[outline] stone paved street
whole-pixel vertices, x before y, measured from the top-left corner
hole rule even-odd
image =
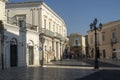
[[[81,78],[74,79],[77,80],[120,80],[120,70],[101,70],[99,71],[94,73]]]
[[[120,67],[107,63],[107,65],[112,65],[112,67],[110,70],[108,67],[104,68],[101,68],[97,70],[96,71],[92,65],[92,63],[89,59],[89,61],[86,61],[82,60],[84,61],[68,60],[63,60],[65,61],[61,61],[50,63],[43,66],[45,67],[24,67],[14,68],[2,70],[0,70],[0,80],[120,80],[120,76],[119,78],[120,72]],[[106,63],[102,63],[101,61],[101,64],[106,64]],[[82,65],[84,66],[81,66]]]
[[[98,71],[100,70],[96,70],[86,69],[87,70],[83,69],[78,69],[62,68],[51,68],[43,67],[45,68],[39,67],[31,67],[27,68],[14,68],[1,71],[0,72],[0,80],[73,80],[79,78],[81,78],[88,75]]]

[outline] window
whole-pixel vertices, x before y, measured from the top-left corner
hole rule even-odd
[[[53,22],[53,32],[55,32],[55,22]]]
[[[115,39],[115,32],[112,32],[112,39]]]
[[[93,44],[93,34],[91,37],[91,44]]]
[[[51,30],[51,23],[49,21],[49,30]]]
[[[102,35],[102,41],[105,41],[105,32],[103,32]]]
[[[20,19],[19,22],[19,27],[25,27],[25,21]]]
[[[103,50],[103,58],[106,58],[106,52],[107,51]]]
[[[79,38],[75,38],[74,41],[74,46],[80,46],[79,42]]]
[[[61,28],[60,30],[61,27],[59,25],[59,32],[61,35]]]
[[[97,32],[97,43],[99,46],[99,34]]]
[[[44,27],[46,30],[46,19],[44,19]]]
[[[16,15],[16,18],[18,22],[19,27],[26,27],[26,21],[25,23],[26,19],[26,15]]]
[[[75,40],[75,44],[78,45],[78,40]]]

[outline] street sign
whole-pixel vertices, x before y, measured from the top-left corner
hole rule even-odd
[[[42,49],[43,48],[39,47],[39,51],[42,51]]]

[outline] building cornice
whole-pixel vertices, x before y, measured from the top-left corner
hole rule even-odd
[[[6,8],[15,8],[28,7],[33,7],[40,6],[42,2],[38,1],[40,2],[20,2],[10,3],[6,3]]]
[[[120,25],[120,20],[115,20],[117,21],[113,21],[103,24],[103,25],[102,29],[106,29],[114,26]],[[91,32],[93,30],[88,30],[87,33]]]
[[[120,25],[120,20],[115,20],[117,21],[113,21],[103,24],[103,29],[108,28],[113,26]]]
[[[64,20],[59,16],[48,6],[47,7],[47,3],[46,5],[43,1],[34,1],[32,2],[21,2],[11,3],[7,3],[6,6],[7,9],[12,8],[17,8],[30,7],[37,7],[35,8],[40,7],[42,6],[40,5],[42,5],[54,15],[59,19],[61,20],[65,27],[66,27]]]

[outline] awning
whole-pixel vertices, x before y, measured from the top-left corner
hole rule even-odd
[[[116,50],[111,52],[118,53],[120,52],[120,50]]]

